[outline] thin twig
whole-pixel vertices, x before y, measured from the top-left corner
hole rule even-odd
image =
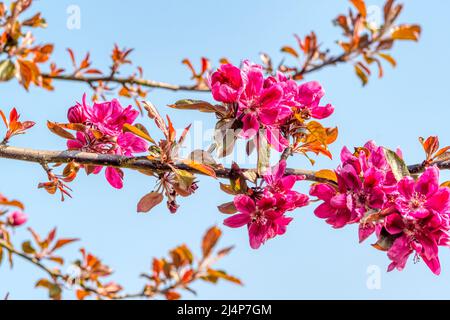
[[[124,85],[128,84],[129,85],[137,84],[148,88],[156,88],[165,89],[173,91],[188,91],[207,92],[210,90],[207,88],[200,88],[194,85],[176,85],[168,83],[136,78],[132,77],[124,77],[126,78],[118,77],[104,76],[88,77],[72,75],[60,75],[42,74],[42,77],[45,78],[64,81],[68,81],[83,82],[90,84],[94,82],[101,82],[99,81],[116,83]]]

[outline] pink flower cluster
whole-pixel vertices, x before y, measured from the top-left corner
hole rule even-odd
[[[76,140],[68,140],[67,147],[71,150],[78,150],[86,152],[131,156],[135,153],[145,152],[149,147],[146,141],[130,132],[123,132],[123,128],[125,124],[132,124],[140,113],[131,106],[124,108],[120,105],[119,101],[115,99],[109,102],[95,103],[91,106],[86,103],[86,97],[84,94],[82,104],[78,103],[68,110],[68,119],[70,123],[82,124],[86,127],[84,131],[77,131]],[[119,168],[108,167],[105,171],[105,175],[108,182],[115,188],[119,189],[123,187],[123,173]],[[102,166],[92,167],[92,173],[97,174],[101,171]]]
[[[439,186],[439,169],[433,166],[427,168],[415,181],[411,176],[406,176],[397,181],[387,160],[383,148],[377,146],[372,142],[368,142],[356,155],[351,153],[347,148],[343,149],[341,155],[342,164],[336,169],[337,184],[322,183],[313,185],[309,194],[317,197],[324,202],[315,209],[315,216],[324,219],[335,228],[340,228],[353,223],[359,223],[359,237],[361,243],[374,232],[379,240],[374,246],[382,250],[386,250],[391,263],[388,268],[388,272],[394,269],[403,270],[410,255],[414,253],[416,260],[420,258],[426,263],[433,273],[439,274],[441,269],[438,254],[438,246],[450,246],[450,188]]]
[[[246,139],[252,139],[261,128],[265,128],[265,134],[268,141],[277,151],[282,151],[290,144],[281,133],[281,127],[289,121],[294,112],[301,112],[307,118],[323,119],[331,115],[335,109],[330,105],[320,106],[320,102],[325,93],[319,82],[310,82],[299,85],[293,80],[280,73],[265,78],[262,66],[244,60],[241,68],[228,64],[223,65],[211,75],[210,82],[211,91],[215,100],[228,104],[235,104],[237,109],[236,118],[242,120],[243,126],[240,136]]]
[[[296,182],[304,178],[296,176],[284,176],[286,165],[286,161],[282,160],[279,164],[264,176],[265,186],[259,190],[252,190],[252,195],[237,195],[233,201],[238,213],[228,218],[224,222],[225,225],[232,228],[238,228],[246,225],[248,229],[250,245],[253,249],[257,249],[268,240],[285,233],[287,226],[294,218],[284,215],[288,212],[307,205],[309,200],[308,196],[292,190]]]

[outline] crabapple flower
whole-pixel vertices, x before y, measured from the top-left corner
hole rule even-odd
[[[311,117],[317,119],[323,119],[329,117],[334,111],[334,107],[330,104],[323,106],[319,106],[321,100],[325,94],[325,92],[319,82],[313,81],[301,85],[298,88],[296,99],[297,103],[298,102],[300,110],[308,112]]]
[[[439,170],[435,167],[428,167],[416,182],[410,177],[404,177],[398,184],[398,192],[399,194],[395,202],[396,208],[405,218],[418,219],[426,218],[436,212],[444,212],[449,209],[449,192],[448,188],[439,187]]]
[[[313,118],[322,119],[331,115],[335,108],[330,104],[320,107],[320,101],[324,94],[324,90],[318,82],[309,82],[299,86],[296,82],[280,72],[272,76],[265,77],[263,67],[246,60],[242,63],[242,67],[238,68],[230,64],[224,64],[210,76],[210,87],[215,100],[232,106],[236,111],[235,117],[242,122],[242,130],[239,136],[245,139],[252,139],[262,130],[269,144],[280,153],[289,145],[288,135],[283,130],[295,113],[300,112],[305,119]]]
[[[308,196],[292,190],[294,184],[302,178],[291,176],[284,176],[286,164],[285,159],[263,177],[267,185],[261,190],[254,190],[252,196],[241,194],[236,196],[234,200],[234,205],[238,213],[224,220],[224,224],[229,227],[236,228],[247,226],[251,248],[257,249],[268,240],[285,233],[288,225],[294,218],[284,215],[288,212],[307,205],[309,200]]]
[[[17,211],[10,213],[7,220],[8,220],[9,225],[13,226],[14,227],[18,227],[26,223],[28,219],[28,216],[22,212],[18,211]]]
[[[335,228],[340,228],[353,223],[359,223],[359,238],[361,243],[375,232],[377,239],[374,247],[387,252],[387,256],[391,261],[387,271],[398,270],[403,270],[410,256],[414,254],[415,261],[422,259],[434,274],[439,274],[441,269],[438,253],[439,246],[450,247],[450,188],[439,186],[439,169],[433,166],[427,168],[416,180],[412,177],[407,175],[397,181],[389,164],[383,148],[377,146],[371,141],[353,155],[346,147],[342,150],[341,157],[342,164],[336,170],[337,183],[321,183],[313,185],[309,193],[323,201],[314,212],[317,217],[324,219]],[[401,152],[397,150],[397,155],[401,159]]]
[[[210,81],[210,85],[213,97],[217,101],[228,103],[236,102],[243,88],[242,78],[240,69],[230,64],[222,64],[217,71],[212,74]]]
[[[147,142],[141,138],[129,132],[123,132],[123,128],[125,124],[133,124],[139,113],[130,106],[125,108],[120,105],[119,101],[115,99],[109,102],[95,103],[91,106],[86,103],[86,96],[84,94],[82,104],[78,103],[68,110],[68,118],[69,122],[85,125],[85,131],[77,131],[75,140],[68,140],[67,145],[68,149],[104,154],[111,154],[129,156],[146,151],[148,147]],[[123,187],[123,171],[117,168],[108,167],[105,171],[105,176],[110,185],[119,189]],[[98,166],[91,168],[85,167],[87,172],[97,174],[101,171],[102,167]]]
[[[264,190],[265,195],[276,199],[276,207],[286,211],[292,211],[296,209],[307,205],[309,200],[307,195],[297,192],[292,189],[297,181],[304,180],[304,176],[297,176],[295,175],[285,176],[285,172],[287,164],[285,160],[281,160],[274,168],[269,169],[267,173],[263,177],[267,185]]]
[[[415,253],[416,259],[420,256],[434,274],[440,274],[440,264],[438,254],[438,246],[450,246],[450,221],[449,216],[450,210],[450,189],[446,187],[439,187],[439,169],[435,167],[429,167],[424,172],[416,182],[410,177],[404,177],[398,184],[398,196],[395,202],[395,207],[398,211],[386,217],[384,224],[386,231],[397,238],[388,252],[388,256],[392,261],[388,269],[390,271],[394,269],[403,270],[410,254]]]
[[[261,66],[245,61],[242,69],[243,75],[244,89],[238,100],[239,107],[237,116],[241,118],[243,123],[243,127],[242,136],[248,139],[253,138],[257,133],[261,126],[272,126],[285,117],[291,115],[288,113],[285,115],[279,107],[283,94],[283,90],[281,86],[276,83],[270,83],[270,85],[265,85],[263,70]]]
[[[317,197],[324,202],[316,208],[314,212],[317,217],[324,219],[335,228],[341,228],[348,224],[359,222],[367,212],[382,209],[386,201],[386,197],[385,188],[395,183],[395,179],[389,166],[388,165],[381,147],[377,147],[371,140],[364,147],[357,155],[352,154],[345,146],[341,153],[341,158],[342,164],[336,169],[337,185],[325,184],[322,183],[311,186],[310,195]]]
[[[286,227],[292,219],[283,215],[283,211],[275,209],[276,199],[272,197],[264,197],[256,201],[248,196],[246,195],[239,195],[234,198],[234,203],[239,213],[232,216],[224,221],[225,225],[232,228],[238,228],[247,225],[248,229],[250,244],[251,248],[257,249],[266,241],[278,235],[284,234],[286,230]]]

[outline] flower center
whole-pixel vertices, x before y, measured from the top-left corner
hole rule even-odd
[[[261,224],[261,225],[266,223],[267,222],[267,218],[265,217],[264,213],[258,210],[254,212],[251,217],[252,217],[252,223],[254,223]]]
[[[413,211],[415,211],[421,208],[426,201],[426,196],[422,194],[415,192],[409,203],[409,208]]]
[[[360,191],[353,194],[353,198],[356,204],[356,206],[361,207],[366,205],[367,203],[368,198],[366,193],[364,191]]]

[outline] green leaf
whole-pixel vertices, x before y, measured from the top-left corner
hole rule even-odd
[[[8,81],[12,79],[14,77],[16,70],[14,63],[10,60],[4,60],[0,62],[0,81]]]
[[[394,175],[397,181],[401,180],[402,178],[406,176],[410,176],[410,173],[406,164],[400,157],[397,153],[391,150],[384,148],[383,148],[386,159],[391,168]]]

